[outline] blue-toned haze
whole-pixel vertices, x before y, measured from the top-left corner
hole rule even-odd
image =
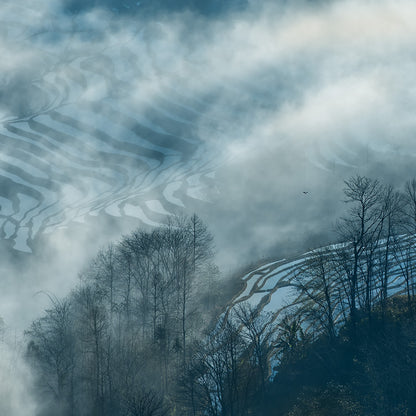
[[[416,147],[416,89],[414,83],[416,75],[416,4],[411,0],[351,1],[261,1],[101,2],[4,0],[0,7],[0,174],[1,302],[0,313],[9,328],[23,328],[44,306],[47,299],[39,290],[64,295],[76,282],[78,270],[100,246],[137,226],[150,227],[162,223],[168,214],[198,212],[214,233],[220,265],[226,272],[241,264],[271,255],[278,258],[333,239],[331,228],[342,207],[342,181],[356,172],[398,184],[415,175]]]
[[[1,78],[0,227],[3,255],[5,306],[1,314],[7,318],[18,315],[21,295],[30,298],[39,290],[66,291],[73,283],[78,269],[99,246],[136,226],[156,226],[169,214],[197,211],[210,226],[217,240],[219,261],[226,268],[263,256],[304,249],[332,236],[330,230],[333,219],[339,214],[342,180],[357,171],[398,184],[412,174],[416,149],[413,110],[416,99],[412,84],[415,72],[414,49],[416,6],[411,1],[352,2],[230,2],[228,6],[176,3],[126,3],[117,10],[109,3],[92,3],[26,2],[4,2],[0,10],[2,59],[0,63]]]

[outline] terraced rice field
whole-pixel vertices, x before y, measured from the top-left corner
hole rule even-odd
[[[240,305],[248,305],[252,308],[264,312],[269,323],[278,324],[285,315],[285,310],[300,307],[299,279],[306,281],[316,278],[311,270],[311,264],[322,254],[328,258],[335,256],[342,250],[348,250],[348,245],[337,244],[307,252],[295,258],[289,260],[285,259],[267,263],[251,271],[242,277],[245,286],[234,298],[227,310],[227,314]],[[410,286],[411,294],[415,289],[416,270],[414,264],[416,257],[416,245],[414,236],[400,236],[395,251],[391,250],[388,259],[388,281],[387,294],[390,296],[407,293],[406,272]],[[385,249],[386,245],[384,240],[379,246],[374,256],[376,260],[373,267],[374,285],[372,289],[373,295],[373,301],[377,302],[381,290],[380,277],[384,269]],[[347,296],[344,292],[337,293],[334,289],[332,297],[335,322],[342,323],[345,318],[343,311],[348,311]],[[333,267],[327,267],[328,273],[326,277],[334,286],[339,284],[339,279],[343,272]],[[367,273],[365,259],[361,259],[359,268],[362,277]],[[364,296],[364,290],[362,286],[358,291],[357,299],[359,305],[359,298]]]
[[[237,153],[248,142],[247,153],[254,153],[263,164],[265,157],[275,158],[276,181],[268,179],[266,194],[273,185],[285,192],[288,167],[300,178],[292,187],[303,189],[306,178],[318,178],[309,187],[336,171],[339,182],[367,163],[369,155],[382,155],[382,162],[401,156],[409,166],[409,158],[414,159],[414,151],[404,150],[381,140],[371,141],[365,132],[361,135],[351,127],[352,133],[346,136],[330,129],[322,136],[320,129],[327,121],[301,115],[316,107],[306,99],[299,81],[303,63],[293,72],[278,52],[276,61],[250,61],[253,43],[244,44],[237,55],[247,67],[240,77],[222,67],[218,70],[215,44],[201,44],[208,52],[199,52],[198,47],[173,43],[178,48],[191,49],[190,53],[169,49],[169,34],[137,24],[113,37],[110,18],[107,29],[87,14],[64,19],[51,5],[38,12],[35,2],[5,1],[0,16],[0,43],[4,46],[0,82],[0,238],[17,250],[30,252],[38,235],[96,216],[132,217],[149,226],[160,224],[167,215],[186,208],[188,199],[206,200],[210,189],[215,185],[215,174],[224,157],[231,157],[227,144],[232,140]],[[322,67],[307,67],[312,80],[321,73]],[[269,165],[249,167],[261,176]],[[230,54],[225,57],[219,51],[220,62],[231,58],[230,71],[235,57]],[[205,68],[200,61],[202,56],[213,68]],[[213,137],[222,145],[210,146],[209,139]],[[247,166],[243,157],[239,170],[243,172]],[[264,128],[263,121],[272,123]]]
[[[146,40],[142,38],[142,48],[137,51],[137,37],[122,44],[112,44],[105,50],[82,49],[68,42],[68,50],[57,52],[53,46],[48,50],[48,38],[79,36],[75,28],[73,33],[55,23],[52,16],[43,24],[44,30],[39,33],[25,23],[36,18],[36,11],[31,9],[18,10],[16,5],[16,21],[2,21],[2,41],[15,44],[17,48],[40,46],[34,51],[39,68],[36,72],[6,73],[1,83],[0,132],[0,238],[11,241],[14,249],[28,252],[39,233],[48,233],[59,227],[65,227],[72,222],[84,222],[86,217],[104,214],[115,216],[131,216],[148,225],[157,225],[176,209],[185,207],[184,196],[188,198],[205,199],[205,192],[212,183],[215,165],[199,135],[197,124],[207,104],[186,94],[186,90],[175,89],[160,82],[157,89],[142,96],[133,83],[147,71],[152,74],[159,70],[157,63],[153,64]]]

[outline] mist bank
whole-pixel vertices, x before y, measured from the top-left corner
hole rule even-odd
[[[400,184],[412,169],[416,148],[413,138],[415,123],[412,112],[415,102],[413,44],[416,7],[412,1],[399,1],[275,2],[253,2],[216,15],[208,15],[179,4],[175,13],[162,7],[154,16],[114,12],[96,5],[71,15],[64,12],[64,4],[59,2],[6,2],[0,12],[1,21],[5,23],[0,42],[4,57],[0,64],[2,121],[24,127],[32,117],[66,110],[78,123],[87,121],[101,128],[102,117],[93,111],[96,104],[106,101],[153,120],[162,118],[157,108],[166,109],[166,101],[190,116],[174,125],[171,117],[169,126],[181,140],[193,138],[202,151],[196,154],[201,161],[213,161],[212,177],[207,181],[200,200],[187,194],[172,211],[198,212],[215,234],[220,265],[225,271],[265,256],[283,257],[333,239],[332,223],[342,210],[342,181],[357,172],[395,184]],[[67,206],[74,207],[73,221],[55,219],[48,236],[40,232],[34,243],[34,255],[7,255],[2,284],[7,312],[0,313],[14,321],[16,316],[31,316],[33,307],[21,308],[20,304],[35,305],[38,291],[64,292],[76,278],[77,270],[98,247],[143,223],[137,218],[116,217],[102,212],[97,217],[95,198],[82,219],[77,210],[90,190],[101,190],[95,180],[112,160],[90,135],[91,131],[80,129],[72,142],[67,138],[67,151],[77,151],[97,164],[98,169],[92,168],[94,179],[70,169],[60,176],[53,173],[44,187],[55,191],[57,211],[67,213]],[[25,152],[25,160],[39,169],[38,156],[17,140],[1,147],[2,169],[9,173],[1,177],[1,187],[5,197],[23,192],[10,182],[10,167],[18,175],[16,149]],[[76,88],[69,81],[82,60],[89,62],[85,87]],[[120,186],[118,169],[109,173],[107,193]],[[120,163],[132,172],[128,178],[143,174],[133,161]],[[13,221],[27,220],[26,212],[33,212],[32,205],[14,214]],[[125,137],[125,126],[113,130],[114,137]],[[41,157],[45,165],[54,163],[55,154]],[[189,165],[178,163],[180,173],[189,171]],[[20,302],[21,287],[30,302]],[[152,222],[162,221],[162,217],[151,217]],[[106,200],[102,210],[115,201]],[[46,143],[32,138],[36,146]],[[13,250],[13,245],[6,241],[6,248]],[[60,88],[64,79],[68,88]]]
[[[0,413],[21,416],[36,415],[39,408],[37,401],[33,395],[33,375],[32,370],[23,358],[25,347],[21,342],[16,340],[16,335],[7,331],[4,327],[3,321],[0,324],[0,370],[1,374],[0,381]]]
[[[414,169],[416,152],[414,107],[416,103],[414,48],[416,5],[411,0],[292,2],[221,2],[164,3],[143,1],[132,13],[133,2],[125,2],[124,10],[113,11],[110,0],[102,7],[95,2],[70,2],[20,0],[3,2],[1,7],[0,118],[2,124],[0,153],[1,225],[2,248],[0,313],[11,333],[19,333],[48,307],[49,295],[66,296],[78,282],[78,273],[108,241],[117,241],[137,227],[151,231],[155,224],[162,223],[166,214],[150,213],[145,202],[157,200],[168,214],[198,212],[215,236],[217,261],[226,276],[238,267],[267,258],[280,259],[335,240],[334,223],[344,212],[343,181],[357,173],[400,187]],[[0,385],[0,414],[34,414],[36,406],[30,399],[31,379],[26,365],[7,346],[0,362],[0,371],[15,382]],[[172,161],[172,152],[176,154],[173,173],[166,168],[154,190],[142,192],[148,184],[131,192],[132,178],[144,178],[147,166],[155,166],[162,160]],[[13,236],[20,228],[34,230],[29,253],[16,251]],[[129,216],[119,202],[134,196],[136,205],[149,217]],[[164,154],[133,151],[126,144],[145,144]],[[102,130],[123,147],[115,149],[102,140]],[[54,207],[53,222],[43,216],[45,205]],[[101,114],[102,103],[115,109],[111,117]],[[190,193],[186,192],[199,173],[203,176]],[[137,122],[142,126],[138,135],[129,135]],[[166,199],[163,186],[175,182]],[[143,140],[143,125],[154,131]],[[70,125],[62,137],[58,123]],[[176,138],[166,147],[166,133]],[[61,135],[47,137],[53,130]]]

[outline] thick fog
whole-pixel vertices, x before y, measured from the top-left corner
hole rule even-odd
[[[17,342],[12,342],[13,338],[12,334],[5,334],[1,326],[0,345],[0,413],[4,415],[27,416],[36,414],[37,404],[33,396],[32,384],[33,378],[29,368],[21,359],[23,351],[21,347]]]
[[[9,328],[24,329],[44,307],[48,298],[42,292],[64,295],[76,284],[78,271],[101,246],[138,226],[149,227],[160,224],[168,213],[196,212],[205,220],[215,237],[219,263],[225,272],[264,257],[280,258],[334,239],[333,223],[343,210],[342,194],[343,180],[358,172],[398,185],[414,175],[416,121],[412,110],[416,106],[415,67],[416,4],[411,0],[308,2],[232,2],[226,7],[181,3],[174,7],[146,2],[126,2],[124,8],[116,10],[110,2],[79,7],[76,2],[22,1],[4,1],[0,7],[0,117],[3,124],[0,152],[0,175],[2,228],[1,301],[0,313]],[[136,136],[131,136],[134,116],[146,128],[157,132],[151,146],[132,147]],[[58,132],[58,123],[69,126],[64,135],[48,136],[44,126]],[[140,157],[140,149],[150,152],[148,159]]]

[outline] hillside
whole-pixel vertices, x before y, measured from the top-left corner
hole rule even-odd
[[[397,296],[388,300],[385,310],[376,309],[370,321],[367,316],[361,316],[353,333],[350,326],[341,326],[339,335],[332,341],[322,338],[302,340],[290,351],[286,348],[278,367],[278,372],[263,399],[258,405],[255,414],[259,415],[290,416],[330,416],[334,415],[347,416],[369,415],[374,416],[401,415],[411,415],[415,413],[414,385],[416,378],[416,364],[413,351],[416,339],[414,316],[415,303],[409,304],[405,296]]]
[[[353,415],[365,408],[371,414],[382,415],[373,400],[367,404],[361,373],[380,378],[381,357],[388,356],[390,348],[399,348],[395,341],[373,355],[373,345],[399,332],[409,347],[415,343],[413,321],[415,310],[416,246],[415,241],[416,179],[407,181],[400,191],[377,180],[357,175],[346,180],[344,190],[348,211],[337,223],[338,233],[343,242],[309,251],[293,259],[269,262],[245,274],[241,280],[244,286],[228,305],[226,295],[237,282],[219,279],[220,273],[214,262],[214,239],[200,217],[170,217],[167,223],[150,231],[138,229],[102,249],[79,274],[79,283],[64,299],[49,295],[50,306],[27,330],[28,343],[27,356],[37,377],[34,384],[45,401],[42,415],[60,408],[64,415],[80,412],[80,402],[88,414],[140,415],[139,408],[146,403],[145,415],[185,414],[218,416],[235,415],[241,416],[271,414],[288,416],[307,408],[306,394],[321,410],[323,397],[333,395],[333,411],[349,400],[348,415]],[[412,408],[410,390],[386,400],[386,408],[406,411]],[[374,395],[381,395],[392,386],[398,390],[394,381],[374,386]],[[414,360],[409,356],[409,373],[400,382],[412,382],[416,373]],[[389,367],[384,371],[403,371],[404,362],[398,361],[399,370]]]
[[[408,350],[413,352],[416,287],[416,140],[416,100],[414,51],[416,2],[411,0],[13,0],[0,1],[0,308],[0,370],[11,383],[0,383],[0,415],[31,416],[229,416],[325,414],[348,404],[349,416],[409,416],[416,409],[410,399],[415,382],[413,357],[387,338],[398,335]],[[401,358],[384,371],[379,364],[397,350]],[[367,396],[362,386],[374,376],[375,382]],[[386,347],[378,356],[367,353],[384,342]],[[401,380],[405,395],[389,380]]]
[[[226,313],[230,313],[241,305],[245,305],[260,312],[265,314],[273,325],[278,324],[285,316],[287,310],[290,314],[294,307],[301,307],[305,299],[304,289],[308,284],[310,292],[309,297],[313,298],[315,290],[318,293],[322,288],[322,283],[313,284],[313,280],[318,280],[323,276],[315,271],[316,264],[323,261],[328,268],[326,277],[332,286],[331,290],[335,292],[335,287],[342,274],[340,269],[344,267],[340,258],[346,253],[351,255],[352,247],[347,243],[341,243],[309,251],[290,260],[284,259],[266,263],[258,267],[241,277],[244,284],[243,288],[233,299],[229,305]],[[382,289],[382,274],[386,272],[386,262],[388,275],[387,288],[387,296],[407,295],[408,291],[413,295],[415,283],[416,237],[403,235],[394,237],[394,248],[391,247],[386,259],[387,240],[382,240],[373,248],[375,261],[371,266],[375,282],[371,290],[374,292],[374,302],[380,301]],[[345,310],[348,306],[346,296],[344,299],[337,294],[333,301],[334,318],[338,325],[343,324],[346,316]],[[367,259],[363,259],[360,265],[360,274],[365,276],[368,271]],[[360,296],[365,296],[362,286]]]

